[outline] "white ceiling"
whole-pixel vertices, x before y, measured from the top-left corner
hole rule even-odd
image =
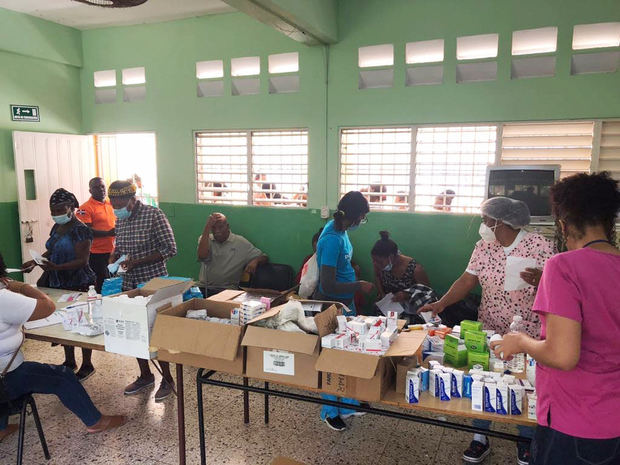
[[[24,13],[57,23],[80,29],[90,29],[103,27],[151,23],[212,14],[227,13],[235,10],[220,0],[149,0],[144,4],[136,7],[126,8],[104,8],[91,6],[79,3],[72,0],[0,0],[0,8],[3,8]]]

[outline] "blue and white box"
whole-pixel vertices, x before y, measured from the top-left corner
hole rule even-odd
[[[439,380],[439,394],[438,396],[441,401],[451,401],[451,373],[441,373],[438,378]]]
[[[414,372],[408,372],[406,378],[405,400],[410,404],[415,403],[419,403],[420,385],[418,374]]]
[[[493,382],[485,382],[483,392],[484,399],[483,400],[483,408],[485,412],[492,413],[496,413],[496,399],[497,383]]]

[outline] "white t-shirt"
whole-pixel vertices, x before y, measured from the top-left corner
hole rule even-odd
[[[7,289],[0,289],[0,374],[5,368],[11,358],[22,342],[23,336],[21,330],[22,325],[30,318],[35,308],[37,303],[36,299],[28,297],[18,293],[13,292]],[[23,363],[24,359],[23,353],[20,351],[17,355],[8,371],[12,371],[18,367]]]

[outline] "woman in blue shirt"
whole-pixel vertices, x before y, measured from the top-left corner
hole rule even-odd
[[[89,264],[90,249],[93,238],[92,231],[75,216],[75,209],[80,207],[75,195],[60,187],[53,193],[49,201],[51,215],[55,223],[50,232],[50,236],[45,245],[47,249],[43,256],[48,260],[40,266],[45,271],[37,283],[38,287],[45,287],[86,292],[96,281],[96,276]],[[76,373],[79,380],[84,381],[95,372],[91,359],[92,349],[82,349],[83,358],[81,369]],[[73,370],[77,368],[73,346],[63,346],[65,351],[65,361],[63,365]],[[33,261],[28,261],[22,265],[23,271],[27,273],[33,270],[37,264]]]
[[[346,231],[352,231],[367,222],[366,216],[369,211],[368,201],[359,191],[351,191],[344,195],[339,203],[333,219],[326,224],[317,244],[317,264],[319,268],[319,284],[312,297],[317,300],[329,300],[343,302],[350,310],[348,316],[355,315],[356,311],[353,300],[355,292],[359,290],[365,293],[369,292],[373,287],[372,283],[356,279],[354,270],[351,264],[353,248]],[[353,415],[360,415],[360,413],[350,409],[341,409],[330,406],[322,406],[321,417],[333,430],[342,431],[347,429],[343,419]],[[341,402],[359,406],[358,400],[342,398]],[[337,396],[322,394],[323,399],[337,400]]]

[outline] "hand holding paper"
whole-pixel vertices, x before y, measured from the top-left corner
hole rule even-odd
[[[536,268],[536,260],[533,258],[518,257],[508,256],[506,262],[505,276],[504,291],[514,291],[524,289],[531,285],[522,279],[521,274],[523,272],[528,268]]]
[[[393,301],[393,294],[388,292],[385,297],[376,303],[377,306],[382,313],[387,316],[389,311],[393,311],[399,314],[403,312],[404,310],[403,306],[400,303]]]

